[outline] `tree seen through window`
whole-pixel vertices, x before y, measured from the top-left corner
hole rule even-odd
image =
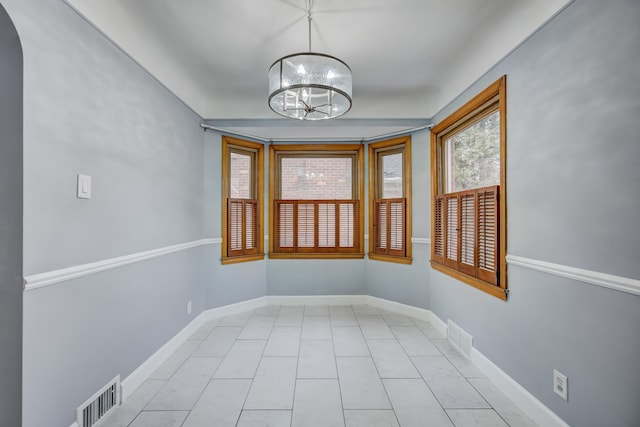
[[[474,189],[500,184],[500,121],[499,110],[491,114],[451,137],[446,140],[447,160],[447,192],[449,193]]]

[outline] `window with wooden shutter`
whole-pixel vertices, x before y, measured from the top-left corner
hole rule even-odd
[[[359,195],[363,193],[362,174],[362,145],[272,145],[270,151],[270,211],[271,235],[269,256],[274,258],[299,257],[329,258],[344,257],[362,257],[362,225]]]
[[[222,181],[223,185],[222,238],[222,264],[264,259],[262,225],[263,209],[262,204],[263,192],[262,188],[263,178],[263,145],[223,136],[222,143]]]
[[[369,259],[406,263],[411,263],[411,243],[410,239],[411,221],[411,201],[410,136],[369,144],[369,195],[370,201],[369,232],[370,236],[369,247]]]
[[[500,230],[499,223],[499,187],[488,187],[490,188],[478,190],[477,195],[477,226],[478,230],[477,235],[477,277],[494,285],[498,285],[499,234]]]
[[[473,277],[494,285],[498,284],[498,271],[497,260],[499,256],[497,244],[499,240],[498,202],[499,186],[493,186],[479,189],[435,196],[434,234],[432,240],[433,252],[432,261],[439,263]]]
[[[431,265],[436,269],[504,300],[507,296],[506,265],[506,76],[498,80],[432,129],[431,142],[432,223],[431,240]]]
[[[405,213],[406,199],[403,198],[399,199],[382,199],[374,200],[373,240],[374,246],[374,253],[401,257],[405,256],[405,231],[406,217]]]
[[[276,240],[274,246],[274,252],[291,253],[344,253],[353,252],[357,249],[358,211],[359,202],[355,200],[316,200],[312,201],[304,200],[274,200],[275,232]]]
[[[257,254],[259,249],[259,222],[258,217],[259,207],[259,203],[257,199],[232,199],[230,198],[226,200],[228,204],[227,239],[227,255],[230,257]]]

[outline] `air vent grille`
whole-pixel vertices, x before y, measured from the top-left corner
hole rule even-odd
[[[460,351],[463,355],[470,358],[473,346],[473,338],[472,336],[449,319],[448,321],[447,336],[449,342]]]
[[[89,427],[94,426],[105,417],[119,404],[120,398],[120,376],[117,376],[89,399],[77,409],[77,423],[79,427]]]

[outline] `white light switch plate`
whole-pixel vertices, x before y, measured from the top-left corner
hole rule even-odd
[[[91,176],[87,175],[79,174],[77,176],[77,197],[83,199],[91,199]]]

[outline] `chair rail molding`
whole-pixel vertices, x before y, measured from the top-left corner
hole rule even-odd
[[[507,255],[507,264],[522,267],[578,281],[589,284],[636,295],[640,295],[640,280],[613,275],[585,269],[547,262],[514,255]]]
[[[431,245],[431,240],[430,238],[420,237],[412,237],[411,242],[415,244],[427,245]]]
[[[24,288],[25,292],[78,278],[142,261],[193,248],[205,245],[217,244],[221,242],[221,238],[208,238],[199,240],[165,247],[131,254],[99,261],[36,274],[30,275],[24,277]]]

